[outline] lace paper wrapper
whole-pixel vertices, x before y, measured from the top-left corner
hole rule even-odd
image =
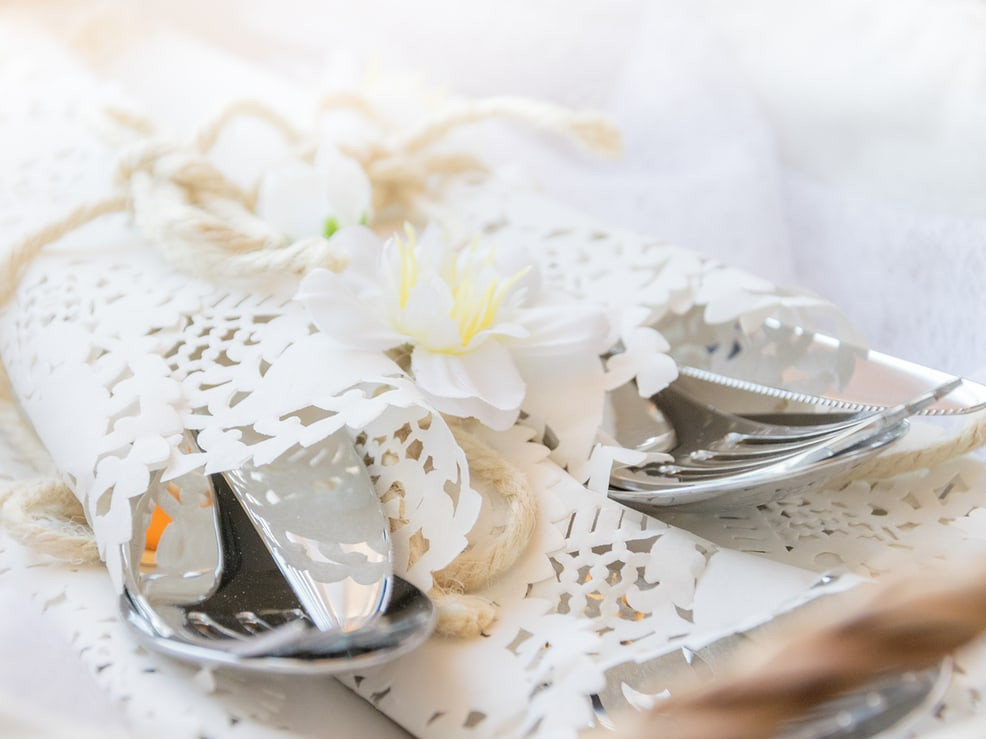
[[[211,472],[273,461],[298,444],[311,445],[345,426],[365,457],[393,527],[396,571],[423,588],[486,526],[464,456],[440,416],[432,412],[411,381],[375,354],[341,350],[315,332],[294,294],[294,280],[230,281],[175,272],[116,216],[71,236],[33,265],[0,320],[0,350],[18,397],[48,450],[84,504],[112,578],[119,577],[118,549],[130,536],[129,500],[144,493],[153,475],[174,476],[203,464]],[[434,638],[410,656],[344,680],[353,690],[417,736],[571,735],[598,720],[598,713],[645,705],[661,687],[635,681],[649,661],[681,649],[686,653],[756,624],[830,589],[820,572],[832,563],[819,555],[787,556],[799,544],[775,546],[756,516],[791,517],[797,502],[754,513],[742,535],[717,518],[701,522],[706,539],[610,502],[597,487],[616,451],[600,446],[588,469],[596,472],[588,488],[552,462],[535,429],[519,425],[505,432],[472,429],[527,476],[537,492],[539,515],[535,537],[512,571],[481,593],[498,605],[498,620],[485,637],[466,640]],[[649,322],[671,318],[692,325],[691,340],[700,341],[736,320],[754,321],[767,313],[816,310],[819,304],[686,251],[598,224],[507,179],[452,191],[431,213],[449,228],[489,235],[528,248],[552,286],[614,308],[647,311]],[[56,568],[29,570],[22,554],[8,545],[5,557],[14,576],[58,611],[101,681],[142,727],[212,735],[278,735],[281,725],[299,731],[316,710],[318,681],[200,675],[200,686],[188,685],[190,669],[142,652],[113,619],[113,592],[86,572],[59,579]],[[113,152],[86,131],[86,113],[105,93],[79,74],[71,83],[43,79],[7,80],[12,91],[36,90],[13,107],[5,125],[31,131],[38,151],[24,151],[2,175],[14,208],[4,215],[1,240],[7,244],[64,211],[65,204],[94,199],[107,189]],[[205,453],[182,456],[176,442],[185,428],[196,429]],[[247,446],[238,431],[255,430],[263,441]]]

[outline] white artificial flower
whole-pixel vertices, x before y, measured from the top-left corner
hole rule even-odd
[[[400,347],[410,348],[410,371],[420,389],[438,411],[459,417],[474,417],[492,429],[503,430],[514,424],[522,408],[547,422],[561,439],[560,457],[584,464],[601,419],[605,381],[600,355],[608,348],[614,334],[602,309],[570,300],[552,300],[540,292],[536,266],[518,259],[518,254],[480,246],[478,242],[456,249],[431,227],[418,240],[412,228],[406,226],[404,238],[396,235],[384,244],[362,244],[349,268],[342,275],[317,269],[304,278],[297,297],[305,303],[316,326],[341,344],[383,351]]]
[[[370,215],[372,189],[369,178],[357,161],[341,153],[333,146],[324,143],[319,149],[312,164],[296,158],[269,167],[263,172],[259,184],[256,213],[274,229],[295,239],[318,236],[331,237],[338,229],[367,223]]]

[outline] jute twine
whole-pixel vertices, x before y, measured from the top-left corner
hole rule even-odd
[[[449,635],[474,635],[483,633],[495,620],[495,607],[488,601],[470,593],[481,589],[497,577],[508,571],[524,552],[532,537],[537,521],[537,503],[535,494],[526,475],[465,427],[459,419],[448,418],[448,423],[457,441],[467,458],[471,476],[479,490],[487,489],[500,498],[506,509],[496,534],[484,534],[481,542],[473,542],[448,566],[434,574],[435,587],[429,593],[439,608],[438,632]],[[411,546],[422,546],[414,541]]]
[[[959,432],[921,449],[886,453],[876,456],[853,471],[851,479],[877,480],[925,469],[930,469],[944,462],[986,445],[986,411],[981,411],[972,415]]]
[[[5,527],[15,539],[25,545],[72,564],[86,564],[98,561],[99,557],[96,542],[86,521],[81,505],[71,490],[58,478],[39,478],[14,482],[0,481],[0,509]]]
[[[141,234],[175,267],[192,273],[252,276],[273,273],[303,273],[319,266],[341,272],[348,264],[348,255],[328,239],[317,237],[294,240],[276,232],[254,213],[257,191],[247,192],[228,179],[206,159],[229,122],[244,116],[261,120],[279,132],[305,159],[313,157],[317,143],[267,104],[252,99],[232,102],[198,132],[191,147],[153,138],[154,123],[138,115],[112,108],[105,110],[108,121],[138,139],[121,157],[117,169],[119,194],[78,207],[5,251],[0,264],[0,308],[10,302],[27,268],[45,247],[89,223],[110,214],[129,213]],[[491,118],[508,118],[569,137],[598,153],[614,156],[620,149],[619,132],[598,114],[573,112],[550,104],[516,98],[497,98],[450,105],[411,131],[359,146],[342,147],[363,166],[373,186],[374,210],[407,218],[415,201],[434,188],[436,180],[483,168],[479,159],[463,154],[436,152],[431,148],[456,127]],[[508,505],[503,527],[483,548],[474,544],[435,577],[434,595],[440,616],[439,630],[447,635],[476,636],[496,618],[492,603],[470,594],[510,567],[527,545],[536,521],[535,497],[525,476],[462,427],[455,432],[475,476]],[[77,562],[96,561],[98,552],[77,500],[59,478],[53,477],[4,483],[0,491],[0,514],[14,537],[61,559]],[[34,436],[17,409],[4,369],[0,373],[0,404],[9,436],[16,443]],[[320,100],[319,111],[348,108],[378,123],[382,120],[367,100],[354,94]]]

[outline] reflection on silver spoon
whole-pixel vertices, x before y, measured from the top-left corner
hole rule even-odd
[[[319,540],[316,514],[327,515],[324,505],[305,506],[303,490],[321,497],[337,492],[339,480],[324,491],[298,483],[328,465],[352,467],[353,459],[344,454],[319,457],[299,477],[288,474],[300,461],[288,460],[283,469],[250,477],[251,486],[237,496],[225,476],[191,473],[163,487],[158,485],[135,506],[136,533],[123,552],[125,589],[119,604],[125,619],[151,648],[181,659],[209,665],[297,673],[340,672],[389,660],[417,646],[433,630],[435,615],[431,601],[413,585],[391,574],[388,555],[383,569],[374,554],[381,546],[346,551],[351,542],[330,540],[334,526],[327,526],[329,535]],[[335,510],[334,527],[344,526],[347,506],[367,523],[377,514],[377,528],[386,543],[386,522],[361,463],[358,470],[346,470],[354,487],[366,485],[372,498],[371,513],[366,512],[366,489],[342,497],[342,507]],[[192,530],[154,530],[159,504],[178,492],[193,510],[183,521]],[[290,484],[283,496],[269,498],[266,483]],[[309,535],[305,546],[292,549],[300,537],[298,532]],[[252,511],[249,506],[260,497],[268,504]],[[180,561],[158,561],[162,550]],[[339,571],[351,562],[353,576]],[[314,557],[315,567],[306,568],[306,558]],[[278,515],[265,518],[273,505]],[[189,546],[168,546],[177,540]]]

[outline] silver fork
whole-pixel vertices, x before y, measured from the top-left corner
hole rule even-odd
[[[848,420],[816,426],[793,426],[764,423],[735,416],[731,418],[693,397],[679,391],[673,392],[664,405],[673,422],[680,424],[708,409],[715,413],[711,417],[725,428],[725,433],[704,447],[692,450],[687,454],[687,461],[658,465],[658,472],[681,480],[736,473],[774,464],[791,456],[812,452],[816,457],[821,449],[829,456],[850,450],[855,445],[885,431],[890,431],[953,388],[955,383],[949,383],[908,403],[876,413],[858,414]],[[714,433],[709,425],[705,427],[706,437]]]
[[[698,399],[673,383],[654,398],[657,407],[666,415],[674,430],[675,439],[670,442],[672,460],[636,466],[616,467],[611,476],[610,497],[632,507],[650,511],[671,506],[694,505],[722,507],[757,504],[811,488],[847,472],[907,433],[906,419],[939,400],[962,382],[956,378],[909,402],[876,413],[858,414],[849,418],[820,414],[822,425],[792,426],[758,422],[725,412]]]

